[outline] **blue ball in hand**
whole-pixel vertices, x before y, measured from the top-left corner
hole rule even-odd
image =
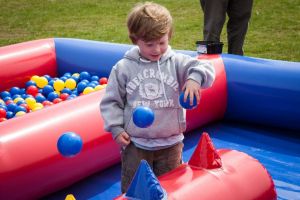
[[[193,103],[194,104],[190,105],[190,99],[189,94],[186,101],[184,101],[184,92],[181,92],[179,99],[180,104],[183,108],[188,109],[192,109],[196,107],[197,105],[197,101],[196,96],[194,96]]]
[[[154,112],[148,107],[143,106],[139,106],[135,108],[133,112],[133,121],[136,126],[140,128],[146,128],[150,126],[153,122],[155,117],[154,116]]]
[[[81,137],[77,134],[73,132],[66,132],[59,137],[57,144],[58,151],[61,152],[59,153],[65,157],[70,157],[74,156],[80,152],[82,148],[82,141]]]

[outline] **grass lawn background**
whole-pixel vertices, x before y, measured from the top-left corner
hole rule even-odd
[[[45,38],[62,37],[78,38],[119,43],[131,43],[127,37],[126,22],[126,17],[129,11],[138,1],[126,0],[41,0],[0,0],[0,46],[5,46],[11,44],[32,40]],[[255,57],[283,60],[300,62],[300,0],[254,0],[252,15],[244,47],[245,55]],[[199,0],[183,0],[179,1],[171,0],[158,0],[153,2],[161,3],[170,10],[174,20],[175,33],[171,41],[171,45],[175,49],[195,50],[195,40],[202,40],[203,14],[200,8]],[[224,25],[222,36],[222,40],[225,44],[223,52],[227,52],[226,30]]]

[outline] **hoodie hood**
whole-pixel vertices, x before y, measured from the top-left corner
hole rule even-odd
[[[124,58],[137,62],[143,62],[147,63],[154,62],[158,62],[156,61],[151,61],[147,59],[142,57],[140,54],[140,50],[138,46],[136,46],[132,48],[125,53]],[[171,49],[171,48],[172,47],[168,46],[167,50],[161,57],[159,61],[159,63],[163,63],[175,54]]]

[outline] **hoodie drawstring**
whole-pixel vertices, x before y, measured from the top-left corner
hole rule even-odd
[[[157,61],[158,69],[160,76],[162,87],[165,100],[167,101],[167,98],[165,89],[162,75],[160,65],[159,60]]]

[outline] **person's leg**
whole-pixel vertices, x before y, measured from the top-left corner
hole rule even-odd
[[[178,167],[178,166],[182,164],[182,155],[183,143],[181,142],[179,143],[166,149],[159,150],[154,152],[153,169],[154,172],[157,177]]]
[[[222,30],[224,24],[226,19],[226,12],[227,8],[228,0],[200,0],[201,7],[203,11],[204,15],[204,26],[203,30],[204,40],[207,41],[215,41],[219,42],[220,41],[220,37]]]
[[[228,53],[233,54],[243,55],[243,46],[248,27],[248,25],[251,15],[253,0],[230,0],[229,3],[228,10],[228,14],[227,12],[229,19],[227,25],[228,48]]]
[[[143,159],[147,160],[147,161],[152,168],[152,152],[138,148],[132,143],[131,143],[122,151],[121,156],[122,163],[121,176],[121,192],[124,193],[126,192],[134,176],[137,169],[140,164],[140,161]]]

